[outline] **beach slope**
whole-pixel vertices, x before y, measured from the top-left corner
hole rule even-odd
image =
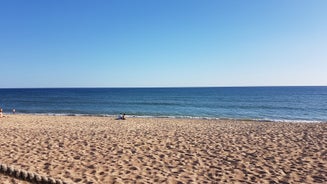
[[[223,120],[180,119],[160,118],[129,118],[119,121],[111,117],[40,116],[32,115],[11,115],[0,119],[0,162],[21,169],[73,183],[130,183],[134,182],[155,183],[210,183],[214,182],[225,183],[327,183],[327,123],[287,123]],[[27,183],[1,174],[0,179],[2,183]]]

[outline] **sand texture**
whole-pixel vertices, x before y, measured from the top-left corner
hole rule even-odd
[[[204,120],[153,118],[129,118],[119,121],[111,117],[36,116],[32,115],[11,115],[0,119],[0,162],[9,165],[43,175],[64,180],[71,183],[163,183],[327,183],[327,123],[282,123],[224,120]],[[0,183],[27,183],[4,175],[0,173]]]

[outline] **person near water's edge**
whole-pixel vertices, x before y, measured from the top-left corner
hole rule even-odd
[[[125,120],[125,116],[126,114],[124,112],[123,114],[119,114],[118,118],[115,119],[117,120]]]

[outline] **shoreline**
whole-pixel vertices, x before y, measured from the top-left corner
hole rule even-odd
[[[213,117],[183,116],[172,116],[160,115],[156,116],[146,115],[128,115],[128,114],[124,117],[129,118],[143,118],[174,119],[184,119],[205,120],[213,120],[240,121],[244,121],[265,122],[286,123],[327,123],[327,120],[314,120],[284,119],[259,119],[243,118],[239,118]],[[17,113],[13,114],[13,113],[4,112],[3,115],[6,116],[21,115],[42,116],[58,116],[79,117],[102,117],[115,118],[119,115],[105,114],[83,114],[63,113]]]
[[[247,121],[190,119],[150,118],[128,118],[124,120],[114,120],[114,118],[82,116],[42,116],[13,114],[0,119],[0,155],[1,163],[44,176],[56,178],[71,183],[130,183],[134,182],[153,183],[261,183],[322,183],[327,182],[327,123],[282,123]],[[14,183],[11,177],[0,174],[0,180],[9,183]],[[19,184],[26,184],[21,181],[14,181]]]

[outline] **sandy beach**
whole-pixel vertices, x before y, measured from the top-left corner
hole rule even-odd
[[[62,180],[71,183],[198,183],[327,183],[327,123],[283,123],[225,120],[178,119],[160,118],[128,118],[122,122],[110,117],[41,116],[31,115],[10,115],[0,119],[0,162],[11,166]],[[0,183],[28,183],[2,174],[0,174]]]

